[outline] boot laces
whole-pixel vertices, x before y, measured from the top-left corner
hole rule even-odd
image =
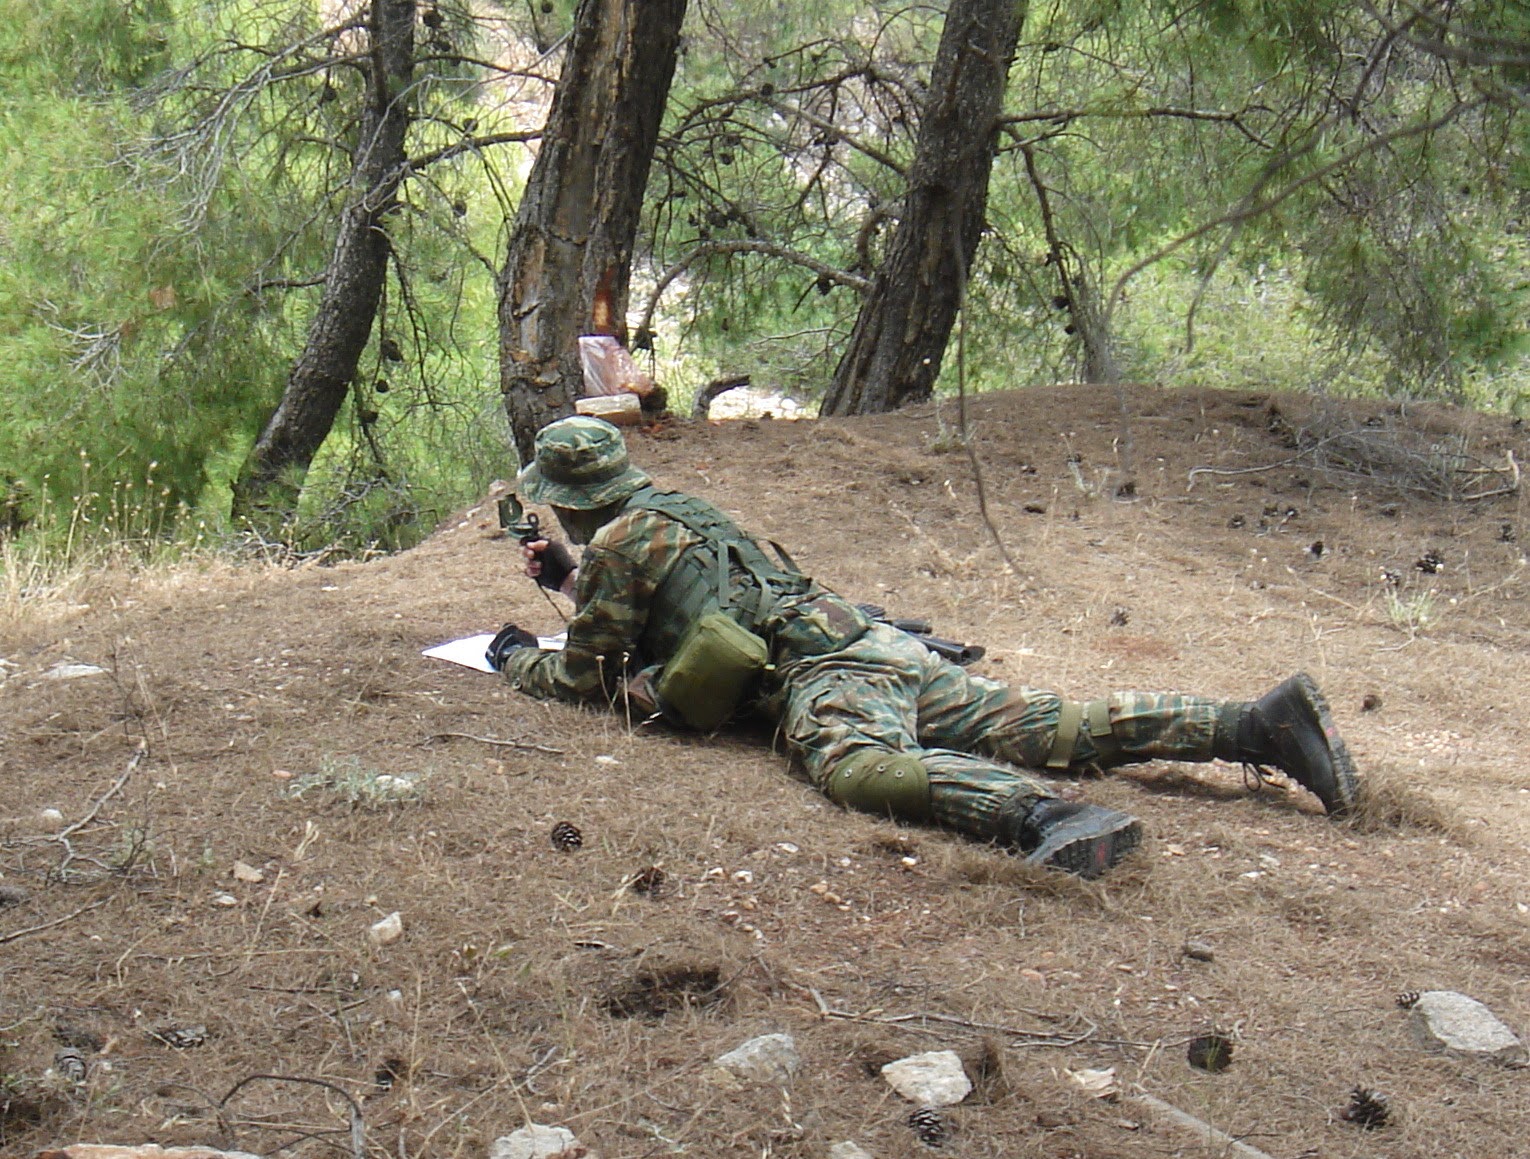
[[[1254,793],[1258,793],[1267,788],[1274,788],[1277,783],[1274,778],[1274,774],[1279,771],[1272,766],[1246,761],[1242,763],[1243,780],[1245,787]]]

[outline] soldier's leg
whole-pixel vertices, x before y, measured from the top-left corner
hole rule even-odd
[[[783,720],[789,742],[802,756],[814,780],[830,798],[848,806],[912,820],[931,821],[1018,849],[1029,861],[1093,877],[1111,867],[1140,842],[1141,824],[1127,814],[1093,805],[1057,801],[1045,783],[1026,770],[970,752],[922,747],[915,732],[920,703],[929,683],[929,652],[903,634],[878,628],[844,652],[794,666],[787,672],[788,702]],[[1055,696],[1050,707],[1043,702],[1032,730],[1037,753],[1055,730],[1045,722],[1055,719]]]
[[[1066,702],[1053,693],[1010,687],[975,676],[932,655],[919,698],[919,732],[924,742],[990,754],[1031,767],[1060,771],[1109,767],[1150,760],[1200,762],[1219,759],[1278,769],[1319,797],[1329,814],[1340,815],[1353,807],[1358,791],[1358,775],[1320,690],[1307,674],[1295,675],[1254,703],[1168,693],[1118,693],[1091,702]]]
[[[782,682],[781,727],[790,751],[800,759],[810,780],[833,800],[848,807],[915,820],[930,819],[929,780],[914,733],[918,667],[904,650],[879,648],[864,639],[833,653],[797,660],[777,673]]]
[[[969,753],[922,747],[916,735],[918,695],[924,681],[927,650],[903,633],[880,627],[840,652],[795,663],[786,673],[786,701],[781,723],[789,745],[801,758],[811,780],[832,799],[849,807],[921,821],[933,821],[986,840],[999,835],[1001,807],[1021,794],[1033,802],[1053,793],[1031,773]]]

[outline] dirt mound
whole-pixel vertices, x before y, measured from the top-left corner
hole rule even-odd
[[[1530,1031],[1527,743],[1526,502],[1512,475],[1530,456],[1525,432],[1504,417],[1210,393],[1066,388],[979,399],[969,405],[970,457],[952,404],[857,421],[684,424],[632,436],[633,457],[662,482],[711,497],[831,586],[989,648],[980,672],[1085,698],[1118,688],[1177,689],[1244,698],[1303,668],[1323,685],[1372,789],[1364,819],[1336,827],[1295,790],[1252,791],[1233,767],[1150,765],[1066,789],[1143,817],[1146,846],[1099,886],[1030,871],[1003,853],[952,835],[840,812],[791,775],[768,735],[685,736],[515,695],[496,678],[420,657],[421,648],[509,621],[556,630],[560,610],[525,579],[487,501],[406,554],[363,564],[102,577],[90,605],[6,629],[0,669],[0,1153],[21,1155],[73,1140],[210,1144],[302,1156],[350,1153],[354,1116],[375,1156],[485,1156],[490,1140],[530,1121],[565,1126],[603,1156],[821,1156],[847,1138],[880,1157],[922,1153],[931,1131],[877,1074],[883,1062],[928,1050],[956,1049],[977,1089],[939,1114],[938,1142],[950,1155],[1200,1155],[1200,1142],[1138,1089],[1271,1155],[1512,1155],[1530,1109],[1522,1074],[1418,1051],[1397,993],[1452,988],[1479,998],[1522,1035]],[[739,1085],[709,1065],[747,1037],[789,1032],[804,1059],[789,1088]],[[1341,1116],[1357,1087],[1385,1094],[1390,1115],[1373,1133]],[[1187,1044],[1214,1032],[1230,1043],[1230,1065],[1216,1073],[1187,1064]],[[1067,1073],[1113,1069],[1120,1099],[1099,1099]],[[397,912],[403,937],[372,927]]]

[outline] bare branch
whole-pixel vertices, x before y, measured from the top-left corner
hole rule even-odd
[[[758,239],[705,241],[692,248],[662,274],[650,295],[635,333],[640,335],[650,333],[652,321],[659,299],[674,280],[704,258],[731,253],[756,253],[785,260],[813,271],[821,278],[855,289],[859,293],[865,293],[870,287],[870,280],[829,265],[810,255],[783,245]]]
[[[542,139],[542,129],[525,131],[496,133],[470,137],[434,151],[408,160],[407,167],[412,170],[421,170],[433,164],[453,158],[467,152],[476,152],[500,144],[533,142]]]

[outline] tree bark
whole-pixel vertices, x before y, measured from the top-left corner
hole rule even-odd
[[[246,460],[234,487],[233,516],[266,527],[278,522],[295,507],[308,467],[331,431],[369,341],[384,286],[390,249],[383,219],[395,208],[398,188],[405,171],[405,142],[411,119],[410,83],[414,72],[416,0],[373,0],[367,20],[370,43],[365,101],[353,156],[348,195],[324,278],[324,288],[302,352],[289,374],[281,401]]]
[[[1006,80],[1025,13],[1025,0],[953,0],[945,21],[900,217],[885,259],[864,302],[819,413],[826,415],[882,413],[930,397],[962,298],[964,282],[983,230],[988,186]]]
[[[529,460],[536,432],[549,421],[572,411],[582,379],[576,338],[589,333],[612,334],[625,341],[625,320],[632,251],[649,171],[674,70],[686,0],[581,0],[539,152],[522,199],[500,278],[499,321],[501,387],[515,445],[523,462]]]

